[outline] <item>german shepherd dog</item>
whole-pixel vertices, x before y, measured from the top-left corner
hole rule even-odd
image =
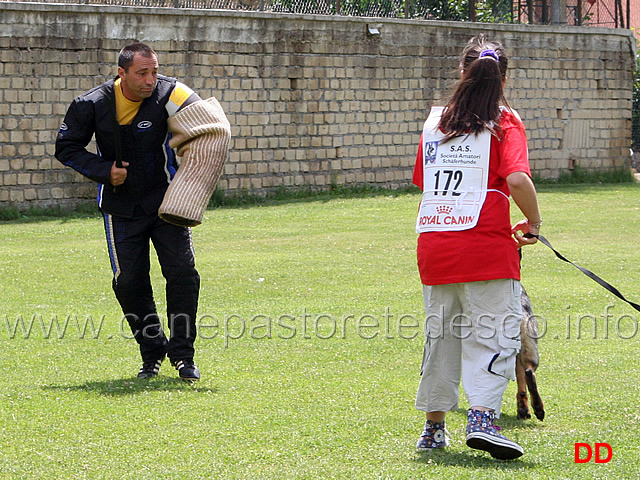
[[[521,349],[516,359],[516,374],[518,391],[517,394],[517,417],[520,419],[527,419],[531,418],[529,407],[529,395],[534,413],[537,418],[542,421],[545,415],[544,406],[538,391],[535,372],[539,364],[539,358],[537,342],[538,334],[538,325],[537,320],[533,313],[530,300],[523,286],[521,297],[523,316],[521,324]]]

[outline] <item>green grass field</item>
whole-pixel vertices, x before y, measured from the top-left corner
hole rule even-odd
[[[193,386],[181,382],[167,361],[157,379],[138,382],[139,355],[110,288],[111,275],[100,217],[0,223],[0,355],[4,372],[0,380],[0,479],[313,479],[317,478],[578,479],[640,479],[640,455],[638,393],[640,338],[637,313],[540,244],[525,249],[522,278],[543,325],[538,381],[547,412],[544,422],[516,420],[515,383],[507,388],[500,425],[525,448],[525,457],[511,462],[497,461],[464,445],[466,400],[447,418],[453,446],[442,452],[419,454],[413,450],[425,419],[413,406],[422,352],[422,296],[416,265],[414,222],[419,198],[416,194],[376,195],[366,198],[329,198],[207,211],[204,223],[193,231],[202,286],[196,360],[203,379]],[[601,275],[632,300],[639,302],[640,184],[544,187],[539,195],[544,221],[543,234],[567,257]],[[610,443],[614,456],[609,463],[574,463],[574,443]],[[160,312],[164,311],[164,285],[156,263],[152,272]]]

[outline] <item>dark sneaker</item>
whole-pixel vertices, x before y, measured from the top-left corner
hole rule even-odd
[[[198,369],[193,360],[185,359],[173,363],[175,367],[178,371],[180,378],[186,380],[191,381],[195,381],[200,379],[200,373]]]
[[[445,427],[445,422],[432,422],[431,420],[427,420],[424,430],[416,445],[416,451],[431,451],[434,449],[448,447],[449,443],[448,433]]]
[[[467,412],[468,422],[466,430],[466,444],[471,448],[487,451],[492,457],[503,460],[514,459],[522,456],[524,452],[521,446],[515,442],[498,433],[499,428],[493,424],[495,416],[494,412],[490,411],[481,411],[469,409]]]
[[[137,378],[140,379],[148,379],[153,378],[157,376],[163,360],[165,359],[163,358],[157,360],[149,362],[144,362],[138,373]]]

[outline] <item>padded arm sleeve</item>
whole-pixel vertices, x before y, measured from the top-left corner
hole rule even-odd
[[[170,146],[177,149],[178,155],[184,157],[175,176],[169,186],[159,210],[159,216],[166,221],[181,226],[195,226],[200,224],[205,210],[219,178],[228,154],[228,147],[231,135],[229,123],[218,101],[213,97],[206,100],[197,101],[183,108],[168,120],[169,129],[172,134]]]

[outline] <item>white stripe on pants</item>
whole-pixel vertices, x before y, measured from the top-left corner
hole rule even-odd
[[[515,360],[520,348],[520,328],[522,315],[520,282],[512,278],[486,281],[430,286],[423,285],[423,295],[427,314],[425,330],[425,344],[421,378],[416,399],[416,408],[425,412],[457,410],[458,406],[458,392],[461,375],[465,393],[469,406],[481,406],[493,409],[499,417],[502,398],[509,380],[515,380]]]

